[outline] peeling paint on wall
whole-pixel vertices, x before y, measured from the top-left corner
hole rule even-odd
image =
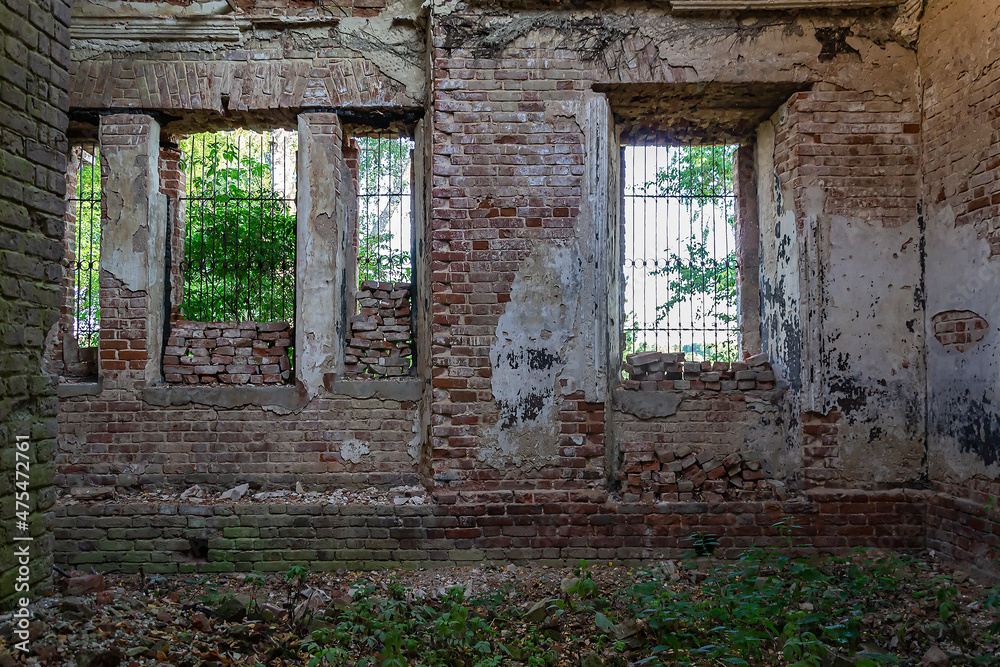
[[[558,413],[561,393],[559,379],[576,326],[576,307],[581,287],[581,257],[576,247],[559,247],[539,243],[524,262],[513,283],[510,301],[496,328],[497,343],[491,348],[492,390],[499,421],[485,432],[476,458],[494,467],[515,466],[533,468],[553,463],[558,453]]]
[[[757,136],[756,163],[759,223],[760,231],[760,317],[762,349],[768,356],[779,377],[784,378],[794,390],[801,386],[801,328],[799,314],[799,246],[794,212],[785,208],[778,182],[775,161],[775,125],[780,118],[777,113],[771,120],[761,125]]]

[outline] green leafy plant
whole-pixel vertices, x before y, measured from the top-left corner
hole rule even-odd
[[[408,138],[357,137],[358,153],[358,280],[399,281],[409,280],[411,272],[411,259],[409,250],[400,247],[400,240],[392,231],[393,221],[401,228],[409,223],[410,212],[404,209],[404,203],[409,204],[410,158],[413,142]]]
[[[181,145],[187,177],[185,200],[185,239],[183,263],[184,284],[181,310],[185,318],[197,321],[292,321],[294,312],[296,225],[294,182],[287,174],[294,174],[296,135],[237,130],[230,132],[196,134],[183,139]]]
[[[74,293],[73,303],[74,307],[75,333],[80,348],[97,346],[100,315],[99,288],[99,270],[101,227],[101,165],[100,154],[95,145],[74,146],[71,156],[72,164],[78,166],[76,177],[76,187],[68,204],[68,213],[73,217]]]

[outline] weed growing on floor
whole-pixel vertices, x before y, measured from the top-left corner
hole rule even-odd
[[[645,569],[633,584],[614,591],[600,591],[587,563],[582,560],[571,576],[563,580],[562,595],[515,607],[505,591],[496,591],[468,601],[462,589],[452,589],[438,602],[415,600],[407,589],[390,583],[387,597],[378,597],[370,586],[357,589],[353,602],[341,612],[326,616],[304,647],[311,667],[423,665],[477,667],[499,665],[676,666],[701,665],[824,667],[833,664],[858,667],[907,664],[899,655],[914,656],[934,644],[954,646],[952,664],[999,665],[992,651],[977,650],[977,643],[997,632],[997,622],[974,633],[960,612],[959,590],[950,576],[930,576],[923,561],[902,555],[876,555],[860,549],[848,557],[808,558],[794,555],[804,549],[794,541],[795,525],[782,523],[775,526],[782,537],[782,548],[750,548],[735,562],[721,562],[713,556],[717,542],[708,534],[691,535],[694,548],[672,577],[665,569]],[[1000,605],[996,590],[981,604]]]

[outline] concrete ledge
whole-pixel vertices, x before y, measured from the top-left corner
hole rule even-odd
[[[99,380],[96,382],[62,383],[57,386],[57,396],[60,398],[68,398],[82,396],[99,395],[103,390],[103,381]]]
[[[635,416],[641,419],[649,419],[674,415],[682,399],[682,394],[679,392],[662,390],[654,391],[638,391],[616,388],[612,394],[613,408]]]
[[[345,379],[332,373],[326,373],[324,377],[324,385],[333,394],[363,399],[368,398],[377,398],[400,401],[417,401],[421,399],[425,390],[426,382],[421,378],[389,379],[370,380],[366,379]]]
[[[309,399],[305,388],[300,382],[293,386],[180,386],[162,385],[148,386],[143,391],[143,400],[148,404],[161,407],[180,406],[196,403],[221,408],[234,408],[246,406],[273,407],[293,411],[300,410],[307,404]]]

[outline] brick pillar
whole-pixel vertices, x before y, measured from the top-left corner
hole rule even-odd
[[[159,189],[159,125],[152,117],[140,114],[115,114],[101,117],[100,139],[102,182],[102,229],[100,285],[101,316],[99,350],[99,368],[106,388],[138,390],[161,377],[162,337],[163,333],[166,226],[166,202]]]
[[[356,286],[357,261],[351,236],[352,221],[356,216],[356,197],[352,176],[343,156],[343,133],[338,115],[329,113],[304,113],[299,116],[298,129],[299,133],[297,207],[297,263],[295,345],[297,379],[303,383],[310,394],[315,394],[323,384],[324,373],[343,375],[346,331],[349,313],[353,312]]]
[[[164,145],[160,147],[159,162],[160,192],[168,197],[170,265],[169,278],[170,296],[169,300],[171,322],[181,318],[178,309],[183,300],[183,277],[181,269],[184,260],[185,242],[185,217],[183,209],[184,204],[183,200],[186,184],[186,175],[180,166],[181,150],[176,145]]]
[[[735,197],[737,210],[736,221],[736,242],[737,280],[739,299],[739,310],[740,345],[743,358],[762,352],[760,329],[760,241],[755,163],[755,144],[749,143],[738,147],[735,157]]]

